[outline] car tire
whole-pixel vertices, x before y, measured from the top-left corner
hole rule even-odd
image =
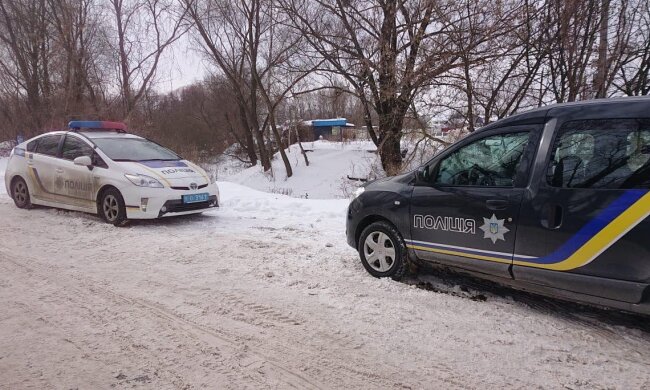
[[[364,268],[372,275],[379,278],[386,277],[390,277],[395,280],[399,280],[407,273],[408,267],[407,251],[405,243],[397,229],[390,223],[383,221],[379,221],[371,224],[364,229],[360,236],[358,244],[358,251]]]
[[[11,186],[11,196],[16,206],[21,209],[31,209],[32,205],[28,187],[25,181],[22,177],[17,177],[12,181]]]
[[[118,190],[114,188],[110,188],[102,192],[102,193],[98,203],[98,214],[108,223],[118,226],[125,226],[127,222],[125,204],[122,196]]]

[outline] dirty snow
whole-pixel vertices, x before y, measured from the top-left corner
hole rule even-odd
[[[222,207],[199,216],[134,223],[128,228],[113,228],[91,215],[45,208],[18,210],[7,195],[0,195],[0,338],[0,383],[2,388],[144,388],[167,389],[206,388],[498,388],[625,389],[650,387],[650,328],[646,319],[579,307],[503,289],[475,286],[467,290],[462,279],[431,274],[403,282],[371,278],[362,268],[355,252],[345,244],[344,225],[347,200],[299,199],[256,191],[237,184],[221,182]]]

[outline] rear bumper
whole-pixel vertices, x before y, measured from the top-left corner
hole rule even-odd
[[[212,184],[204,188],[195,190],[177,190],[170,188],[155,189],[143,188],[128,195],[124,196],[128,219],[153,219],[171,216],[199,213],[219,206],[219,192],[216,184]],[[203,202],[189,203],[183,203],[183,195],[201,194],[199,193],[208,193],[208,200]]]

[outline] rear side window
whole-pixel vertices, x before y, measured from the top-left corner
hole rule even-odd
[[[62,151],[62,156],[64,159],[73,160],[78,157],[83,156],[87,156],[92,158],[94,152],[92,147],[82,140],[78,138],[71,136],[66,136],[63,146]]]
[[[37,147],[35,152],[38,153],[51,156],[57,156],[59,143],[62,136],[60,135],[51,135],[49,136],[45,136],[39,139]]]
[[[554,187],[567,188],[626,189],[642,188],[646,189],[650,187],[650,120],[593,120],[569,122],[562,126],[555,141],[551,162],[547,170],[547,182]]]

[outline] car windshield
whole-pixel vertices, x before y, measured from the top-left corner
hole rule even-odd
[[[93,140],[98,147],[110,158],[115,161],[145,161],[158,160],[169,161],[178,160],[181,158],[171,151],[155,143],[145,139],[137,138],[98,138]]]

